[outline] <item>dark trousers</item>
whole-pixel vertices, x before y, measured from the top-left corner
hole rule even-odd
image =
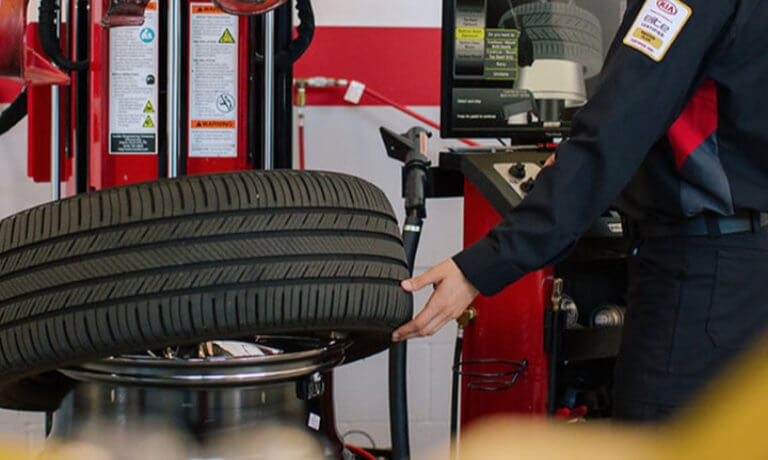
[[[615,370],[613,415],[615,419],[629,421],[654,421],[664,419],[682,405],[695,401],[695,395],[714,377],[727,371],[727,365],[756,339],[765,335],[768,328],[768,301],[765,292],[768,287],[768,232],[765,227],[755,232],[710,236],[650,238],[636,241],[628,261],[628,308],[621,347]]]

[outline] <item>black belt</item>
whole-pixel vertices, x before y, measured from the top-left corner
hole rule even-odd
[[[645,238],[679,236],[716,236],[727,234],[750,232],[757,232],[762,228],[768,226],[768,213],[748,210],[740,210],[731,216],[722,216],[711,213],[707,213],[688,219],[673,223],[643,222],[630,221],[626,220],[623,222],[625,235],[631,238]]]

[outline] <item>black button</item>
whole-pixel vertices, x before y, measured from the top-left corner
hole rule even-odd
[[[516,163],[510,167],[508,171],[509,173],[513,178],[522,179],[525,177],[526,173],[525,167],[523,163]]]
[[[527,181],[523,182],[520,186],[521,190],[526,194],[532,191],[534,187],[534,179],[530,177]]]

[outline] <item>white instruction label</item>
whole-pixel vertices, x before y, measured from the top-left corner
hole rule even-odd
[[[662,60],[691,15],[692,11],[684,2],[676,0],[647,0],[624,39],[624,44],[645,54],[657,62]]]
[[[236,157],[238,150],[237,122],[238,104],[237,96],[238,84],[238,17],[226,14],[210,3],[190,3],[189,88],[189,157]]]
[[[157,154],[158,122],[158,71],[159,67],[158,6],[157,2],[153,1],[146,6],[144,24],[140,26],[117,27],[109,29],[109,154]]]
[[[321,422],[321,418],[318,414],[310,412],[308,417],[308,421],[307,426],[313,430],[318,431],[320,427]]]

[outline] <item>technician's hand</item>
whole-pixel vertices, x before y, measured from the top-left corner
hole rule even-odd
[[[402,326],[392,334],[392,340],[396,342],[416,337],[424,337],[432,335],[448,322],[459,317],[477,295],[478,291],[466,278],[453,260],[448,259],[421,275],[400,283],[405,291],[412,292],[419,290],[430,284],[434,286],[434,290],[424,309],[411,321]]]

